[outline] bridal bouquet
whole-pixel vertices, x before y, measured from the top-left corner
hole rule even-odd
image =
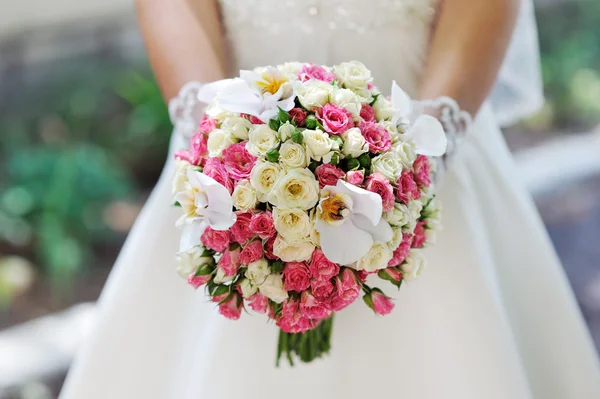
[[[388,99],[373,86],[370,70],[357,61],[330,67],[310,64],[290,63],[241,71],[240,77],[204,85],[198,95],[198,100],[209,104],[188,149],[175,153],[177,169],[173,190],[175,204],[184,211],[177,224],[183,228],[177,270],[195,288],[205,286],[208,295],[225,317],[238,320],[243,309],[265,314],[281,329],[277,352],[277,362],[284,353],[293,365],[294,354],[306,363],[329,351],[333,315],[353,303],[363,293],[364,303],[380,315],[391,313],[395,302],[372,284],[384,279],[399,287],[403,281],[416,278],[426,262],[420,249],[426,246],[439,226],[440,207],[432,193],[430,157],[443,155],[446,147],[444,131],[437,119],[424,115],[413,118],[410,98],[394,83]]]

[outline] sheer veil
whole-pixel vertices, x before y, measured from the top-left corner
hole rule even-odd
[[[522,0],[521,10],[508,52],[500,72],[498,80],[491,96],[492,107],[499,124],[504,127],[513,124],[519,120],[529,116],[535,112],[542,106],[544,101],[540,62],[540,56],[537,29],[534,11],[534,5],[532,0]]]

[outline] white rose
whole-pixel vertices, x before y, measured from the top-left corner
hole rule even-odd
[[[344,141],[342,148],[342,153],[346,156],[356,158],[362,154],[368,152],[369,148],[368,144],[365,140],[359,128],[352,128],[343,133],[342,137]]]
[[[373,159],[372,164],[373,172],[381,173],[384,176],[392,183],[396,183],[401,174],[403,167],[398,156],[394,152],[390,151],[390,152],[385,153],[378,156]]]
[[[313,207],[317,204],[319,197],[319,185],[313,173],[308,169],[290,169],[287,173],[280,177],[273,188],[269,197],[269,201],[276,206],[289,209],[296,208],[307,210]]]
[[[383,213],[383,218],[391,225],[401,227],[411,223],[411,215],[409,211],[407,205],[399,203],[395,203],[393,208],[389,211]]]
[[[379,95],[377,99],[373,106],[375,112],[375,116],[378,121],[384,120],[392,118],[395,112],[395,109],[392,103],[386,99],[383,95]]]
[[[237,116],[232,116],[226,118],[222,123],[220,127],[223,130],[230,133],[235,137],[240,140],[248,140],[248,134],[253,125],[250,121],[244,118]]]
[[[300,209],[284,209],[276,207],[272,211],[274,225],[278,233],[288,242],[295,242],[306,238],[310,233],[312,226],[310,219],[307,212]]]
[[[274,274],[270,274],[266,279],[259,289],[261,294],[270,299],[276,303],[281,303],[288,298],[288,294],[283,285],[283,281],[282,276]]]
[[[280,126],[278,130],[279,138],[281,142],[284,142],[290,139],[295,132],[296,131],[296,127],[290,123],[286,122]]]
[[[209,256],[202,256],[204,252],[205,248],[201,246],[195,246],[186,251],[177,253],[176,256],[177,265],[176,270],[181,277],[187,279],[189,275],[195,272],[198,268],[200,266],[204,264],[214,264],[214,259]]]
[[[258,203],[257,194],[254,188],[253,188],[248,180],[245,179],[238,182],[234,190],[232,195],[233,205],[239,210],[247,210],[254,209]]]
[[[414,144],[410,141],[406,141],[402,138],[395,143],[394,143],[392,147],[392,151],[397,155],[398,159],[406,169],[412,169],[412,166],[415,161],[417,156],[416,151]],[[402,135],[399,136],[402,137]]]
[[[245,273],[245,277],[249,279],[252,284],[259,287],[270,273],[270,269],[269,264],[267,260],[263,258],[249,264]]]
[[[407,207],[410,218],[410,221],[408,225],[411,230],[414,230],[415,227],[417,222],[421,215],[421,212],[423,208],[423,203],[419,200],[413,200],[409,202]]]
[[[172,194],[174,195],[185,190],[186,188],[186,182],[188,182],[187,174],[190,169],[195,167],[188,162],[180,159],[175,159],[175,175],[172,184]]]
[[[315,247],[311,241],[307,239],[290,243],[278,235],[274,242],[273,249],[273,254],[280,258],[283,262],[291,262],[295,261],[300,262],[310,260]]]
[[[340,80],[347,88],[354,89],[362,89],[366,88],[368,84],[372,82],[371,72],[361,62],[355,61],[342,63],[334,67],[334,72]]]
[[[303,64],[298,62],[288,62],[278,66],[277,67],[281,73],[285,75],[289,80],[298,80],[298,76],[303,66]]]
[[[210,157],[219,157],[223,154],[221,153],[230,146],[236,143],[235,137],[230,133],[224,131],[220,129],[216,129],[211,132],[208,138],[207,143],[208,151]]]
[[[255,294],[258,290],[258,286],[257,288],[249,279],[245,278],[244,278],[240,281],[239,285],[241,289],[243,298],[249,298]]]
[[[308,110],[312,110],[323,106],[328,103],[330,94],[333,89],[332,85],[322,81],[316,80],[310,80],[306,82],[295,82],[294,88],[298,99],[301,105]]]
[[[331,103],[345,109],[352,114],[354,118],[358,118],[360,115],[360,111],[362,106],[361,102],[357,96],[352,90],[346,89],[337,89],[332,92],[331,97]]]
[[[367,254],[362,258],[356,262],[353,267],[357,270],[364,270],[370,272],[386,268],[389,262],[393,258],[393,253],[385,243],[375,243],[371,248]]]
[[[373,91],[367,88],[363,88],[365,89],[355,89],[353,90],[358,99],[361,103],[365,103],[370,104],[373,100]]]
[[[235,114],[220,107],[216,101],[208,107],[206,111],[206,115],[220,122],[223,121],[229,117],[236,116]]]
[[[306,147],[308,155],[313,159],[317,161],[321,161],[322,157],[330,152],[332,148],[333,144],[328,134],[324,132],[319,129],[313,130],[305,129],[303,133],[304,144]]]
[[[409,280],[413,280],[419,276],[422,272],[426,265],[426,260],[424,255],[422,251],[415,249],[411,249],[409,256],[405,260],[400,267],[402,272],[405,279]]]
[[[280,147],[279,152],[279,161],[284,167],[289,168],[307,168],[309,161],[309,159],[303,146],[292,141],[287,141]]]
[[[215,275],[213,279],[214,283],[218,284],[222,284],[230,282],[234,280],[236,276],[235,274],[231,276],[226,276],[225,273],[222,268],[218,267],[217,269],[217,273]]]
[[[394,251],[399,246],[403,239],[403,232],[402,228],[398,227],[392,227],[393,235],[392,240],[391,240],[386,244],[389,246],[390,250]]]
[[[317,219],[317,212],[313,210],[311,217],[311,229],[309,237],[311,242],[313,243],[315,247],[319,247],[321,246],[320,241],[320,235],[319,231],[315,228],[315,226]]]
[[[258,157],[263,156],[271,149],[277,147],[279,144],[279,140],[276,132],[269,128],[269,126],[265,124],[261,124],[253,127],[249,132],[249,139],[246,148],[250,154]]]
[[[256,190],[258,199],[263,202],[267,199],[276,183],[283,174],[281,167],[277,164],[263,161],[258,161],[252,169],[250,177],[250,182],[253,188]]]

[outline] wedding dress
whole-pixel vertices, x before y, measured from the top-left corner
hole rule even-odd
[[[174,256],[178,247],[179,232],[174,225],[179,211],[171,208],[172,159],[168,159],[163,174],[131,232],[100,299],[98,325],[71,369],[61,399],[163,399],[292,398],[529,399],[600,399],[600,373],[594,349],[568,283],[533,204],[519,181],[519,174],[502,137],[489,103],[481,109],[470,133],[457,152],[439,195],[444,204],[444,229],[427,253],[429,266],[420,279],[404,285],[399,293],[385,290],[397,299],[393,314],[377,318],[365,305],[356,303],[336,316],[330,356],[309,364],[275,367],[277,328],[263,317],[244,315],[235,323],[219,315],[213,303],[206,302],[202,289],[195,291],[175,273]],[[422,70],[436,8],[433,0],[311,0],[221,0],[222,12],[234,60],[232,70],[296,60],[330,65],[358,58],[372,70],[376,85],[386,92],[394,78],[406,91],[414,93]],[[174,132],[172,150],[185,146],[184,132]]]

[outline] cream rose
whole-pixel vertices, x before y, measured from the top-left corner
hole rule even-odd
[[[236,143],[235,137],[230,133],[224,131],[220,129],[216,129],[211,132],[208,138],[207,143],[208,151],[210,157],[219,157],[223,154],[221,153],[230,146]]]
[[[264,282],[266,278],[270,273],[270,269],[269,264],[267,260],[263,258],[249,264],[245,273],[245,277],[255,286],[260,286]]]
[[[227,276],[226,277],[225,273],[222,268],[217,268],[217,272],[213,278],[213,282],[217,284],[222,284],[230,282],[234,280],[236,276],[237,275]]]
[[[286,241],[291,242],[302,240],[309,236],[312,226],[310,219],[306,211],[299,209],[284,209],[276,207],[272,211],[274,225],[277,231]]]
[[[264,156],[269,150],[278,146],[279,144],[279,139],[276,132],[270,129],[268,125],[262,124],[253,127],[249,132],[249,139],[246,148],[250,154],[259,157]]]
[[[177,265],[176,270],[181,277],[187,279],[189,275],[195,272],[200,265],[207,264],[213,264],[215,260],[211,257],[207,256],[202,256],[204,252],[205,248],[201,246],[195,246],[186,251],[181,252],[177,253],[176,257]]]
[[[257,197],[260,201],[264,202],[271,193],[274,186],[283,174],[281,167],[277,164],[263,161],[258,161],[252,169],[250,177],[250,183],[257,193]]]
[[[207,115],[212,118],[218,120],[216,121],[221,122],[223,121],[229,117],[236,116],[235,114],[219,106],[218,101],[214,101],[208,106],[206,110],[206,115]]]
[[[290,139],[295,132],[296,131],[296,127],[290,123],[286,122],[279,127],[278,132],[279,138],[281,142],[284,142]]]
[[[354,118],[358,118],[360,115],[360,111],[362,106],[361,102],[357,96],[352,90],[346,89],[337,89],[332,92],[330,100],[331,103],[336,105],[345,109],[352,114]]]
[[[324,132],[319,129],[313,130],[306,129],[303,133],[304,144],[307,150],[308,155],[313,159],[317,161],[321,161],[322,157],[330,152],[333,146],[333,143],[328,134]]]
[[[296,208],[307,210],[313,207],[317,204],[319,197],[319,185],[313,173],[308,169],[291,169],[279,179],[273,188],[269,200],[273,204],[278,207],[291,209]]]
[[[393,208],[389,211],[383,213],[383,218],[391,225],[401,227],[407,225],[411,223],[411,215],[406,205],[399,203],[395,203]]]
[[[334,72],[343,84],[350,89],[363,89],[367,87],[369,83],[371,83],[373,79],[370,70],[365,67],[365,65],[357,61],[347,62],[334,66]]]
[[[250,130],[253,126],[251,122],[244,118],[237,116],[227,117],[222,123],[220,129],[230,133],[235,137],[240,140],[248,140],[248,135]]]
[[[258,290],[258,287],[253,284],[252,283],[248,278],[244,278],[240,281],[239,285],[242,292],[242,296],[245,298],[248,298],[255,294]]]
[[[342,138],[343,138],[342,153],[346,156],[356,158],[362,154],[368,152],[369,148],[368,144],[361,133],[360,129],[356,128],[352,128],[343,133]]]
[[[286,168],[307,168],[309,161],[309,159],[303,146],[292,141],[288,141],[281,145],[279,152],[279,162]]]
[[[375,116],[378,121],[391,119],[395,113],[395,109],[392,103],[386,99],[382,94],[377,99],[377,101],[373,104],[373,108],[375,111]]]
[[[357,270],[364,270],[368,272],[373,272],[387,267],[388,263],[392,259],[393,255],[393,251],[390,250],[387,244],[383,243],[375,243],[364,257],[357,261],[354,267]]]
[[[424,269],[426,265],[426,259],[422,251],[417,249],[411,249],[409,256],[405,259],[404,263],[400,267],[402,272],[405,279],[410,280],[414,280],[421,274]]]
[[[388,179],[391,183],[396,183],[402,171],[403,167],[398,156],[393,152],[388,152],[378,156],[373,159],[372,164],[373,172],[380,173]]]
[[[278,65],[277,67],[281,73],[285,75],[290,81],[298,80],[298,76],[303,66],[303,64],[298,62],[288,62],[281,65]]]
[[[274,240],[273,250],[273,254],[280,258],[283,262],[292,262],[296,261],[301,262],[310,260],[315,247],[311,241],[307,239],[290,243],[280,236],[279,236]]]
[[[187,189],[185,185],[188,180],[187,174],[190,169],[195,167],[188,162],[180,159],[175,159],[175,176],[172,185],[172,195],[174,195]]]
[[[300,82],[295,82],[295,92],[301,105],[308,110],[312,110],[323,106],[329,102],[329,96],[333,89],[332,85],[322,81],[316,80],[311,80],[302,83]]]
[[[394,143],[392,147],[392,151],[397,155],[398,159],[406,169],[411,169],[413,164],[415,161],[417,156],[415,147],[413,143],[409,141],[406,141],[402,138],[395,143]],[[402,135],[399,136],[402,137]]]
[[[392,240],[390,240],[387,244],[389,248],[393,251],[399,246],[402,241],[403,237],[403,232],[402,228],[398,227],[392,227],[393,235]]]
[[[419,200],[414,200],[409,202],[408,206],[407,206],[410,219],[408,226],[413,231],[415,227],[417,222],[421,215],[421,212],[423,208],[423,203]]]
[[[238,182],[234,190],[232,195],[233,205],[239,210],[247,210],[254,209],[258,203],[257,194],[251,183],[245,179]]]
[[[288,294],[283,285],[283,280],[281,275],[275,274],[270,274],[266,279],[263,284],[259,287],[260,293],[271,300],[276,303],[281,303],[288,298]]]

